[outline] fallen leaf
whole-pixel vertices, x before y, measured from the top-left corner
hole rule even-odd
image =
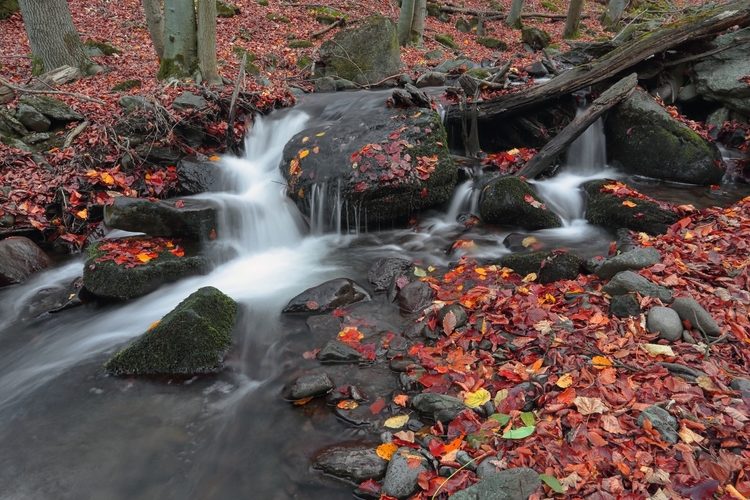
[[[703,442],[704,438],[687,427],[683,423],[678,433],[683,442],[687,444],[698,443]]]
[[[398,450],[398,446],[392,443],[386,443],[379,445],[376,449],[376,454],[381,458],[387,461],[390,461],[394,453]]]
[[[596,413],[606,413],[608,410],[600,398],[593,398],[578,396],[573,400],[573,404],[577,407],[579,413],[583,415],[588,415]]]
[[[675,355],[672,349],[669,345],[651,344],[642,344],[642,347],[645,351],[654,356],[663,355],[671,357]]]
[[[599,370],[603,370],[604,368],[613,366],[611,361],[606,358],[602,356],[594,356],[592,359],[592,364],[595,369]]]
[[[455,313],[451,310],[444,316],[443,321],[443,328],[444,332],[448,337],[452,334],[456,325],[456,318]]]
[[[509,430],[502,434],[503,439],[523,439],[529,436],[534,433],[535,427],[533,426],[526,426],[518,428]]]
[[[545,474],[539,474],[539,478],[548,486],[555,492],[560,494],[564,494],[568,487],[563,487],[558,479],[552,476]]]
[[[631,208],[636,206],[636,203],[635,203],[631,201],[627,200],[622,202],[622,205]]]
[[[409,415],[398,415],[388,419],[383,423],[384,427],[395,429],[399,429],[403,427],[407,423],[409,419]]]
[[[485,389],[481,388],[476,391],[467,393],[464,398],[464,403],[470,408],[475,408],[480,406],[486,403],[490,400],[491,396],[489,392]],[[452,314],[452,312],[448,314]]]
[[[565,389],[571,386],[573,382],[573,378],[570,373],[566,373],[557,380],[556,385],[561,388]]]
[[[338,408],[346,410],[352,410],[356,409],[359,405],[355,400],[346,400],[339,402],[337,405]]]
[[[294,401],[293,404],[299,406],[304,405],[313,399],[313,396],[311,396],[298,400]]]
[[[400,394],[402,395],[395,396],[393,399],[394,403],[400,406],[405,407],[407,403],[409,398],[406,394]]]

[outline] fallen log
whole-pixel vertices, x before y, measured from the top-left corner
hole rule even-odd
[[[637,86],[637,74],[633,73],[619,81],[602,94],[584,112],[579,115],[567,126],[538,152],[516,175],[532,179],[543,171],[555,160],[562,150],[577,138],[604,113],[631,95]]]
[[[704,13],[690,16],[645,34],[631,42],[627,43],[601,57],[596,61],[578,66],[554,78],[547,83],[478,103],[477,114],[479,121],[493,120],[541,103],[584,88],[612,77],[653,55],[661,53],[701,36],[720,32],[736,25],[743,27],[750,24],[750,0],[736,0]],[[460,111],[457,106],[452,106],[449,110],[448,118],[456,121],[460,120]]]

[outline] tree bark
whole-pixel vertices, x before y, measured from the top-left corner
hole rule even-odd
[[[199,67],[203,80],[209,85],[220,85],[223,83],[217,69],[216,44],[216,19],[217,17],[215,0],[198,0],[197,5],[197,46]]]
[[[40,73],[53,70],[64,65],[72,66],[80,69],[83,74],[90,74],[95,65],[85,51],[79,35],[75,28],[66,0],[20,0],[19,4],[32,52],[43,64],[43,69]]]
[[[159,0],[142,0],[142,2],[149,32],[156,54],[160,61],[163,57],[165,44],[164,39],[164,18]]]
[[[424,25],[427,12],[426,9],[426,0],[414,0],[414,11],[411,26],[413,44],[419,47],[423,46]]]
[[[521,18],[521,14],[523,7],[524,0],[513,0],[511,6],[510,12],[506,20],[506,25],[512,28],[516,29],[520,29],[522,26]]]
[[[190,77],[197,67],[197,46],[195,9],[193,0],[165,0],[164,7],[165,33],[165,51],[157,77],[161,80],[172,77]]]
[[[608,6],[604,13],[602,18],[602,22],[605,26],[610,27],[615,26],[619,21],[622,15],[630,0],[609,0]]]
[[[397,27],[399,45],[406,47],[411,43],[411,32],[415,10],[415,5],[417,0],[402,0],[400,12]]]
[[[563,38],[568,39],[573,38],[577,38],[579,34],[579,30],[582,10],[584,5],[584,0],[571,0],[567,15],[566,23],[563,32]]]
[[[579,115],[567,126],[538,152],[516,175],[532,179],[545,170],[557,157],[564,148],[576,139],[605,112],[629,97],[633,92],[637,84],[637,74],[633,73],[619,81],[592,103],[586,111]]]

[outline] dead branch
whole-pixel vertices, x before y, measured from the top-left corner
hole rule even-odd
[[[70,132],[66,138],[63,145],[63,149],[70,147],[74,139],[83,132],[89,124],[88,120],[81,123]]]
[[[314,32],[310,34],[310,38],[316,38],[320,37],[324,34],[331,30],[344,24],[344,19],[339,17],[335,22],[320,30]]]
[[[4,79],[0,77],[0,84],[1,84],[19,93],[40,94],[68,95],[84,101],[94,102],[101,105],[105,105],[107,104],[103,101],[80,94],[71,92],[52,90],[37,90],[16,86]]]
[[[237,81],[234,88],[230,105],[230,109],[225,141],[226,143],[226,148],[229,149],[233,141],[234,133],[234,125],[237,103],[240,87],[244,79],[245,67],[247,54],[243,53],[241,64],[239,69]]]

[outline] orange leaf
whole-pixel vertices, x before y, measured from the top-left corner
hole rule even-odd
[[[393,398],[394,403],[405,408],[408,401],[408,397],[406,394],[402,394]]]
[[[532,372],[535,374],[537,374],[542,366],[544,360],[542,359],[544,358],[541,358],[534,362],[534,364],[532,366]]]
[[[88,215],[86,209],[83,209],[83,210],[76,212],[76,216],[82,219],[86,219]]]
[[[630,208],[637,206],[636,205],[634,202],[628,200],[624,201],[622,203],[623,206],[631,207]]]
[[[313,396],[309,396],[309,397],[304,398],[293,402],[293,405],[297,405],[299,406],[304,405],[313,399]]]
[[[398,448],[398,446],[392,443],[384,443],[377,447],[376,454],[384,460],[389,461]]]
[[[151,260],[152,257],[148,254],[144,253],[140,253],[135,256],[142,262],[145,263]]]
[[[216,155],[213,155],[209,157],[210,162],[211,161],[219,161],[220,159],[220,157]]]
[[[588,439],[592,445],[596,446],[601,447],[607,446],[608,442],[604,438],[594,431],[590,430],[587,434]]]
[[[607,367],[611,367],[612,363],[606,358],[601,356],[594,356],[592,359],[592,363],[595,369],[600,370],[602,370]]]
[[[352,400],[345,400],[338,403],[337,407],[341,409],[350,410],[356,409],[359,405],[356,401]]]
[[[302,159],[306,157],[309,153],[309,150],[301,150],[299,154],[299,158]]]
[[[561,388],[565,389],[571,386],[573,382],[573,378],[572,378],[571,374],[567,373],[563,375],[557,380],[556,385]]]

